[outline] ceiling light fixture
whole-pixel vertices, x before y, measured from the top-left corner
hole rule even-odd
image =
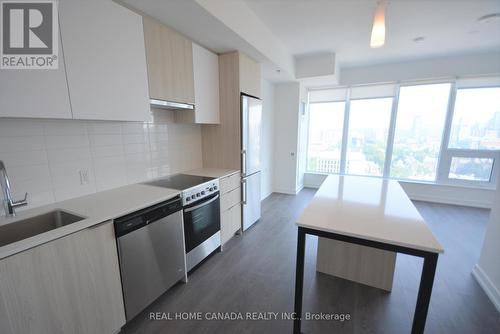
[[[371,36],[370,45],[371,48],[378,48],[384,45],[385,41],[385,17],[386,1],[382,0],[378,2],[377,7],[375,11]]]

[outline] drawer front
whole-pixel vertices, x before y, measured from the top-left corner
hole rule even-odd
[[[219,180],[220,192],[222,194],[224,194],[240,186],[241,182],[240,173],[236,173],[232,175],[227,177],[222,178]]]
[[[241,187],[238,187],[222,195],[221,196],[220,202],[221,208],[221,212],[223,212],[227,210],[237,204],[241,202]]]
[[[236,232],[241,228],[241,205],[238,204],[227,210],[221,213],[221,244],[224,244],[233,237]]]

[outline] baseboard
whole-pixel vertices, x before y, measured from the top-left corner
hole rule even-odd
[[[473,269],[472,272],[473,277],[477,280],[478,283],[484,291],[496,308],[500,314],[500,291],[494,285],[489,278],[486,273],[482,270],[480,266],[476,264]]]
[[[273,191],[275,193],[279,193],[292,195],[296,195],[295,189],[290,189],[278,188],[274,188]]]
[[[270,192],[264,195],[265,196],[261,198],[261,202],[262,201],[269,197],[274,191],[270,191]]]

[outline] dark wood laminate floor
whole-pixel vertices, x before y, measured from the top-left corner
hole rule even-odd
[[[149,312],[164,312],[174,317],[177,312],[202,312],[204,318],[206,312],[271,312],[293,312],[296,243],[296,228],[293,222],[313,196],[316,190],[304,189],[296,196],[273,194],[262,202],[262,220],[241,237],[237,237],[229,242],[222,253],[216,254],[189,277],[189,284],[177,284],[124,328],[121,333],[190,333],[291,333],[293,322],[285,320],[269,321],[232,320],[223,321],[149,320]],[[426,329],[426,333],[500,333],[500,316],[472,276],[471,271],[479,256],[489,214],[488,210],[415,202],[418,209],[445,248],[445,255],[440,255]],[[315,256],[317,240],[314,236],[307,236],[304,294],[304,312],[349,313],[352,320],[343,322],[325,321],[303,321],[303,333],[409,333],[420,275],[422,260],[404,255],[398,255],[393,290],[390,294],[376,289],[315,272]]]

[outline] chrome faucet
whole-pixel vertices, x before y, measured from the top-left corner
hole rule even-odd
[[[15,216],[15,208],[27,205],[28,204],[27,199],[28,193],[25,193],[24,199],[19,201],[14,201],[11,195],[10,185],[6,169],[4,163],[0,159],[0,185],[2,189],[3,195],[4,196],[3,203],[5,214],[7,216]]]

